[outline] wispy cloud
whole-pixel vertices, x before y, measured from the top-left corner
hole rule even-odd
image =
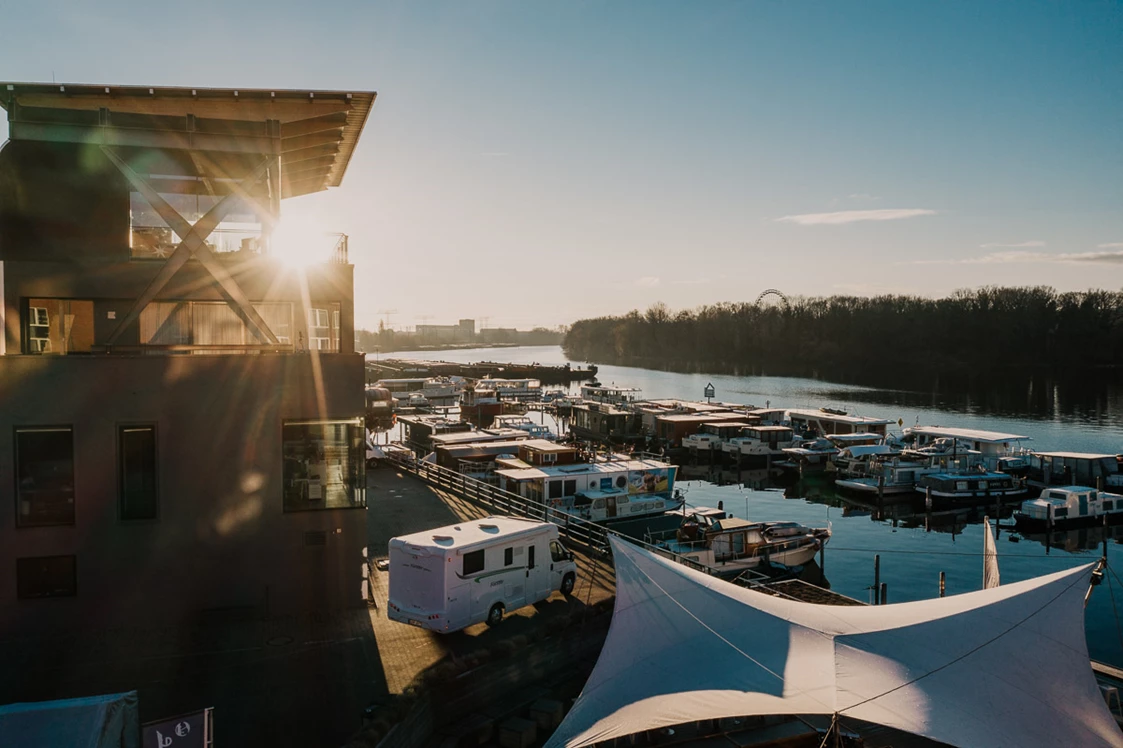
[[[1112,243],[1106,243],[1098,244],[1096,248],[1103,249],[1123,249],[1123,242],[1114,242]]]
[[[634,283],[638,286],[652,288],[657,287],[661,284],[661,280],[659,277],[651,276],[644,276],[637,279]]]
[[[937,211],[929,209],[880,209],[878,210],[853,210],[824,213],[788,215],[775,220],[802,225],[835,225],[866,221],[882,221],[897,220],[937,214]]]
[[[980,248],[988,249],[993,248],[1033,248],[1046,246],[1046,242],[1039,240],[1033,240],[1017,243],[988,243],[980,245]]]
[[[1123,250],[1117,251],[1053,254],[1037,252],[1016,251],[992,253],[981,257],[949,260],[918,260],[912,264],[968,264],[972,265],[983,264],[1070,263],[1123,264]]]

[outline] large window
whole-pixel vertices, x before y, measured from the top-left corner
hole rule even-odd
[[[223,302],[183,301],[157,301],[149,304],[142,312],[140,320],[140,342],[146,345],[240,346],[262,344],[260,340],[250,332],[242,320],[229,305]],[[291,344],[293,306],[291,302],[260,302],[252,305],[283,346]]]
[[[75,523],[73,436],[71,427],[30,427],[15,429],[17,513],[17,525],[21,527],[71,525]]]
[[[130,194],[130,244],[132,257],[150,259],[167,258],[175,249],[182,239],[151,206],[144,196],[135,191]],[[212,252],[225,253],[242,251],[259,253],[262,227],[254,206],[242,197],[234,197],[233,207],[205,240]],[[193,225],[223,197],[206,194],[165,193],[161,195],[183,218]],[[192,180],[189,176],[181,180]]]
[[[56,353],[89,352],[94,342],[94,315],[93,302],[88,300],[77,300],[33,298],[28,300],[28,308],[25,330],[25,353]]]
[[[157,483],[156,428],[152,425],[128,425],[118,427],[118,460],[120,516],[122,520],[149,520],[157,518]]]
[[[76,595],[77,580],[76,575],[76,556],[60,556],[21,558],[16,560],[17,596],[21,599],[29,599],[51,597],[71,597]]]
[[[362,418],[349,420],[285,422],[282,429],[284,511],[330,508],[345,508],[365,506],[365,435]]]

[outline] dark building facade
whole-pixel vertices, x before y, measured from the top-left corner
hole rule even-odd
[[[301,269],[278,260],[275,251],[282,200],[339,185],[375,96],[362,92],[227,90],[0,84],[0,103],[8,113],[9,139],[0,150],[0,398],[0,631],[71,625],[111,625],[140,617],[153,622],[182,620],[208,610],[240,608],[274,614],[361,605],[366,524],[363,358],[354,351],[353,282],[345,235],[325,239],[325,259]]]

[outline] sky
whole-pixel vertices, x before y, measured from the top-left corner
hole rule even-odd
[[[675,309],[722,301],[752,301],[768,287],[793,295],[909,293],[935,297],[979,285],[1051,285],[1061,290],[1123,289],[1123,2],[935,1],[629,1],[150,3],[0,2],[0,69],[9,81],[378,91],[378,97],[341,187],[283,203],[284,224],[348,232],[355,271],[356,325],[374,329],[382,319],[398,329],[471,317],[487,327],[557,325],[663,302]]]

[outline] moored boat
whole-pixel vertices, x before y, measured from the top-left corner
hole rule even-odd
[[[1123,495],[1101,492],[1092,487],[1071,485],[1046,488],[1038,498],[1022,502],[1021,509],[1013,513],[1017,529],[1031,531],[1051,528],[1072,528],[1106,523],[1110,524],[1123,521]]]
[[[984,502],[996,499],[1007,499],[1025,495],[1028,490],[1024,481],[1008,474],[988,471],[981,467],[977,470],[930,473],[919,478],[917,482],[916,491],[927,494],[929,490],[933,498],[964,502]]]
[[[656,545],[685,559],[705,566],[723,576],[736,574],[763,564],[776,564],[790,567],[803,565],[811,561],[830,539],[831,527],[811,528],[796,522],[756,522],[729,516],[721,509],[697,508],[686,517],[672,539],[658,541]]]

